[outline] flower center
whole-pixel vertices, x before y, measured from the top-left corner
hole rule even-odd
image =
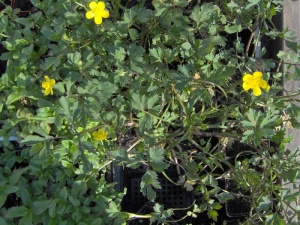
[[[260,81],[260,78],[254,77],[256,78],[253,78],[251,82],[252,86],[258,86]]]
[[[44,87],[46,88],[44,89],[48,89],[52,87],[51,86],[49,83],[46,83]]]

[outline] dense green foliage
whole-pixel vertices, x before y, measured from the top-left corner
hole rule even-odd
[[[89,0],[30,0],[33,6],[32,11],[24,15],[19,9],[3,5],[0,15],[1,60],[7,64],[0,78],[0,134],[2,138],[0,156],[0,224],[90,225],[109,224],[126,224],[127,219],[141,217],[167,224],[178,209],[168,209],[158,203],[154,205],[153,212],[145,215],[138,215],[122,211],[120,202],[128,190],[118,193],[104,175],[112,164],[137,169],[142,163],[148,167],[141,179],[141,192],[150,200],[156,202],[155,190],[161,188],[158,176],[168,176],[165,172],[171,165],[177,165],[178,179],[173,182],[199,195],[200,199],[185,210],[186,217],[195,217],[204,211],[212,221],[218,221],[218,211],[236,195],[220,186],[219,180],[234,180],[243,196],[251,201],[251,211],[244,224],[291,224],[292,219],[299,216],[299,209],[290,207],[300,193],[283,187],[281,182],[298,186],[299,173],[298,150],[286,150],[285,144],[290,142],[292,137],[285,137],[287,127],[299,128],[300,109],[292,99],[300,93],[291,93],[282,88],[282,79],[300,79],[298,47],[290,30],[279,30],[272,24],[272,17],[282,10],[282,0],[259,0],[193,1],[180,0],[126,1],[116,0],[104,1],[110,16],[99,26],[84,16],[89,9]],[[271,88],[258,96],[242,89],[242,76],[260,70]],[[269,58],[269,50],[263,42],[280,38],[291,50],[287,52],[277,52],[278,59]],[[44,95],[42,84],[45,80],[44,75],[55,80],[53,95]],[[98,141],[93,138],[92,133],[99,130],[108,132],[107,138],[100,135]],[[18,145],[11,142],[9,137],[18,137]],[[247,38],[240,38],[239,33],[248,32]],[[293,216],[287,216],[292,209]]]

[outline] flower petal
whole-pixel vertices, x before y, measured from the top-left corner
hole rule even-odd
[[[242,86],[243,86],[243,89],[247,91],[252,87],[248,82],[244,82]]]
[[[46,81],[47,82],[51,81],[50,80],[48,76],[44,76],[44,77]]]
[[[105,10],[104,10],[99,14],[104,18],[108,18],[109,16],[109,11]]]
[[[253,94],[256,96],[260,96],[261,95],[261,91],[260,87],[254,87],[253,90]]]
[[[102,11],[103,10],[105,9],[105,3],[103,2],[98,2],[98,9]]]
[[[44,94],[45,96],[49,95],[50,91],[50,89],[48,87],[46,90],[45,88]]]
[[[87,12],[86,13],[86,17],[87,19],[91,19],[94,18],[95,14],[94,15],[93,11],[89,11]]]
[[[51,86],[55,84],[56,83],[55,79],[51,79],[50,83],[51,85]]]
[[[42,83],[42,87],[45,88],[47,87],[48,82],[47,81],[43,81]]]
[[[255,78],[259,78],[262,77],[262,73],[257,71],[253,73],[253,77]]]
[[[95,14],[94,21],[95,23],[99,25],[100,24],[102,23],[102,19],[101,15],[97,14],[96,16]]]
[[[259,86],[264,89],[267,89],[269,85],[268,84],[265,80],[261,79],[259,82]]]
[[[89,7],[92,9],[96,8],[98,4],[95,2],[93,1],[89,3]]]
[[[253,79],[252,75],[249,74],[245,74],[243,78],[243,81],[249,81]]]

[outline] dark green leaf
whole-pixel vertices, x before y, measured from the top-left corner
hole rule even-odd
[[[39,215],[46,211],[49,207],[52,202],[51,200],[44,200],[40,201],[34,201],[32,207],[32,211],[34,215]]]
[[[11,219],[25,216],[29,211],[29,209],[23,206],[15,206],[17,207],[12,207],[8,209],[5,215],[6,218]]]

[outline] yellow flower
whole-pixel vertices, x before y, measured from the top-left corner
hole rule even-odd
[[[262,77],[262,73],[260,72],[254,72],[253,75],[249,74],[245,74],[243,78],[243,85],[242,85],[244,90],[249,91],[247,90],[252,89],[255,96],[260,96],[261,94],[261,88],[266,90],[267,92],[270,88],[270,87],[266,81],[261,78]]]
[[[99,129],[99,130],[92,133],[93,138],[96,140],[97,140],[101,141],[106,139],[108,134],[108,132],[103,130],[104,129]]]
[[[109,16],[109,11],[105,9],[105,3],[103,2],[99,2],[97,3],[93,1],[89,3],[90,11],[86,12],[86,17],[87,19],[91,19],[94,18],[94,22],[99,25],[100,24],[102,23],[102,18],[108,18]]]
[[[53,85],[57,82],[53,79],[51,79],[47,76],[44,76],[45,80],[45,81],[42,82],[42,88],[46,89],[44,91],[44,95],[46,96],[50,94],[53,95]]]

